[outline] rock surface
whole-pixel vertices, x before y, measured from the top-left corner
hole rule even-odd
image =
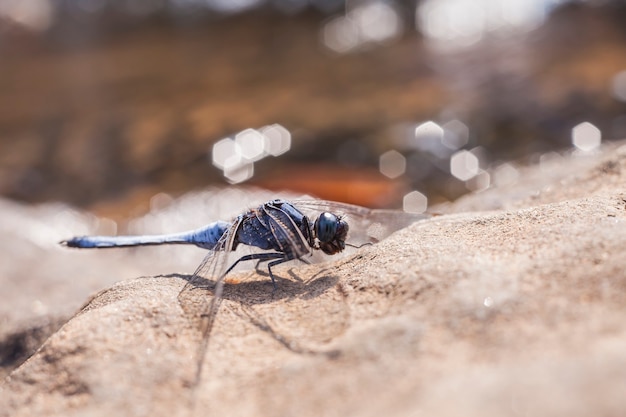
[[[518,184],[468,196],[442,209],[446,214],[413,224],[375,246],[365,247],[348,257],[318,265],[287,265],[277,270],[279,289],[273,294],[267,278],[251,271],[233,275],[225,285],[224,296],[206,354],[200,384],[192,388],[198,334],[175,299],[186,278],[185,274],[125,280],[98,294],[42,346],[40,350],[8,377],[1,389],[0,412],[9,415],[121,415],[336,416],[417,415],[456,416],[614,416],[626,414],[626,152],[624,145],[609,147],[596,156],[571,156],[555,162],[548,176],[537,167],[526,168]]]

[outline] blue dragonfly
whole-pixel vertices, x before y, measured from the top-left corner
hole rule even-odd
[[[214,321],[222,297],[225,276],[240,263],[247,261],[268,262],[267,269],[275,291],[277,282],[272,268],[285,262],[299,260],[308,263],[307,257],[317,251],[332,255],[342,252],[348,246],[357,247],[376,242],[395,231],[427,216],[388,210],[373,210],[348,204],[321,200],[308,200],[290,201],[275,199],[242,213],[230,222],[217,221],[195,230],[175,234],[130,236],[90,236],[76,237],[60,242],[67,247],[87,249],[98,248],[112,248],[169,244],[191,244],[210,251],[177,296],[183,310],[198,327],[202,335],[196,358],[197,362],[194,386],[200,381],[203,361]],[[260,251],[242,256],[231,264],[228,264],[228,253],[236,250],[240,244],[255,248]],[[206,297],[207,283],[214,279],[213,297]],[[349,232],[352,243],[346,242]]]

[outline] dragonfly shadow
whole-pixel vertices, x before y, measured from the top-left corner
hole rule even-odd
[[[340,353],[334,349],[328,350],[312,347],[308,347],[276,330],[263,313],[259,313],[254,307],[280,301],[289,301],[293,299],[308,300],[319,297],[328,291],[339,286],[338,277],[328,274],[328,269],[320,271],[306,280],[301,279],[290,269],[288,273],[292,280],[275,275],[276,283],[276,290],[272,284],[271,280],[263,278],[252,281],[244,280],[260,276],[252,272],[239,282],[225,281],[221,298],[235,302],[238,306],[229,310],[240,317],[247,319],[260,330],[268,334],[286,348],[294,353],[312,355],[322,355],[331,358],[336,358]],[[207,304],[215,289],[216,281],[204,278],[196,281],[198,292],[198,297],[206,296]],[[171,274],[166,277],[179,278],[188,281],[192,279],[194,275]],[[206,330],[206,334],[210,334],[210,327]],[[203,357],[202,352],[198,357]]]
[[[328,270],[322,270],[306,280],[302,280],[293,270],[288,270],[290,279],[275,275],[276,285],[275,290],[270,279],[247,280],[252,276],[262,275],[253,273],[239,281],[225,279],[221,298],[239,303],[251,305],[272,303],[281,300],[288,300],[296,298],[309,299],[317,297],[336,286],[338,282],[338,277],[327,274]],[[208,290],[207,296],[212,296],[216,285],[216,280],[204,278],[195,278],[198,290]],[[162,276],[170,278],[179,278],[189,282],[194,275],[174,273]]]

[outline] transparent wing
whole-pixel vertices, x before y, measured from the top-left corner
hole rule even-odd
[[[194,387],[199,383],[205,354],[208,346],[210,335],[222,296],[225,272],[228,268],[229,254],[239,242],[235,242],[237,232],[244,220],[240,216],[220,239],[214,249],[210,251],[178,295],[178,300],[185,314],[198,330],[201,337],[196,354],[196,373],[193,383]],[[430,217],[429,215],[419,215],[390,210],[373,210],[354,205],[322,200],[297,200],[290,203],[308,217],[313,223],[319,214],[325,211],[344,217],[349,225],[349,242],[355,245],[378,242],[392,233],[417,221]],[[307,240],[290,216],[284,211],[269,202],[262,212],[264,222],[270,226],[273,237],[279,244],[286,259],[297,259],[310,252]],[[254,240],[260,240],[261,236],[252,236],[245,240],[250,244],[258,246]],[[213,286],[213,295],[211,298],[208,293]]]
[[[242,220],[238,219],[222,236],[213,250],[208,253],[189,280],[178,294],[177,299],[185,315],[199,331],[201,339],[196,354],[196,371],[193,386],[197,385],[200,380],[204,358],[208,344],[211,331],[221,300],[224,283],[224,273],[228,265],[229,254],[235,245],[236,232]],[[207,293],[214,283],[212,297]]]
[[[310,221],[314,221],[320,213],[326,211],[344,217],[347,222],[349,227],[348,242],[354,245],[366,243],[375,243],[387,237],[394,232],[408,226],[412,223],[432,217],[430,214],[420,214],[408,213],[397,210],[369,209],[360,206],[337,202],[324,200],[296,200],[291,202],[295,207],[309,217]]]
[[[264,209],[264,213],[267,217],[267,221],[274,237],[281,247],[281,251],[285,254],[285,259],[294,259],[299,258],[311,252],[309,245],[307,240],[292,218],[284,211],[272,205],[266,205]]]

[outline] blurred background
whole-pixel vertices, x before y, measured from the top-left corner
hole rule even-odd
[[[134,250],[78,251],[60,247],[57,242],[75,235],[177,232],[229,217],[270,198],[307,194],[326,199],[419,212],[469,193],[521,183],[525,165],[540,164],[542,176],[553,175],[563,154],[589,160],[604,142],[626,137],[626,0],[485,0],[0,0],[0,338],[0,376],[17,366],[94,293],[122,279],[152,274],[191,273],[206,253],[196,248],[143,248]]]
[[[626,0],[487,0],[0,0],[0,195],[26,203],[61,201],[116,220],[147,213],[154,195],[179,196],[189,191],[232,184],[303,193],[370,206],[422,211],[429,205],[452,200],[465,193],[517,181],[519,164],[536,163],[570,149],[591,153],[603,141],[626,137]]]

